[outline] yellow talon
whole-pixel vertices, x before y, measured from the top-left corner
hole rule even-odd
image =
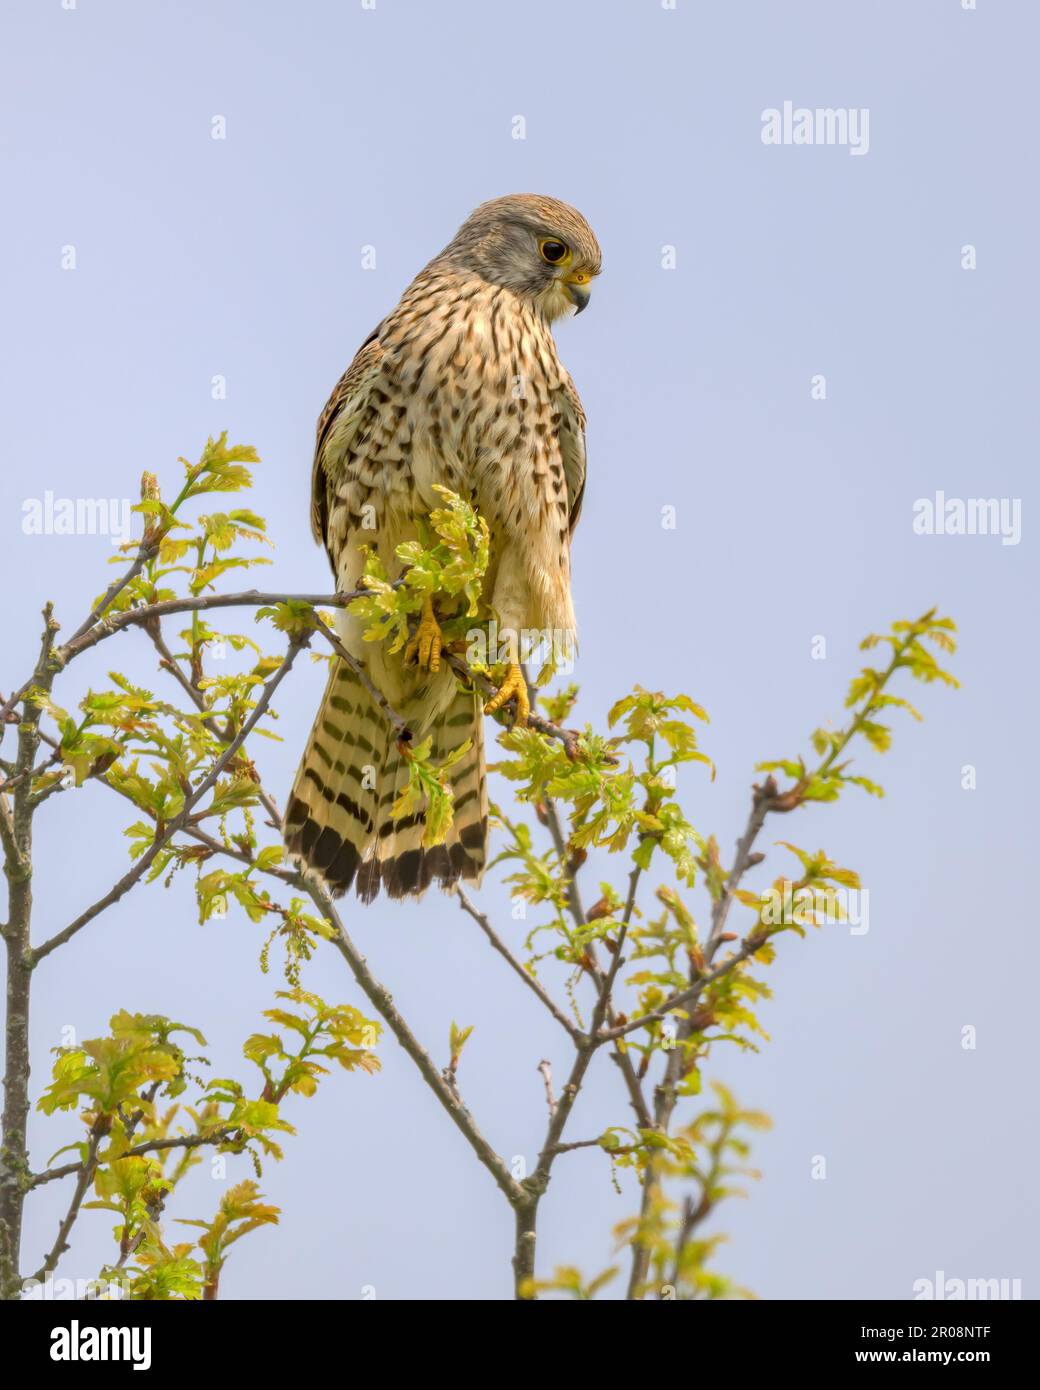
[[[428,597],[424,600],[421,618],[415,633],[405,648],[405,662],[416,659],[419,667],[435,674],[439,671],[443,644],[443,638],[441,629],[434,614],[432,599]]]
[[[507,673],[496,694],[485,706],[485,714],[491,714],[502,708],[509,700],[515,697],[516,709],[514,727],[526,727],[530,714],[530,702],[527,684],[520,666],[515,663],[510,663]]]

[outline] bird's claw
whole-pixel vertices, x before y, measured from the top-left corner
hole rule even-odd
[[[414,634],[406,646],[404,655],[406,662],[416,661],[419,668],[435,674],[439,671],[443,644],[443,635],[434,613],[432,599],[427,598],[424,603],[419,624]]]
[[[526,727],[530,716],[530,700],[527,684],[520,666],[516,663],[510,663],[506,675],[497,692],[485,706],[485,714],[491,714],[502,708],[509,700],[515,698],[516,704],[514,727]]]

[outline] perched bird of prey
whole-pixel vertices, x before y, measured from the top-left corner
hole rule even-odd
[[[364,343],[335,388],[319,420],[312,478],[311,518],[314,535],[326,547],[339,593],[355,590],[364,567],[363,547],[374,547],[392,578],[403,570],[394,548],[417,537],[417,523],[444,503],[433,486],[441,485],[470,500],[489,525],[491,546],[484,597],[503,631],[550,630],[573,637],[575,622],[570,590],[570,543],[581,505],[586,473],[584,413],[570,376],[557,357],[552,321],[584,309],[602,260],[597,240],[583,216],[564,202],[540,195],[510,195],[482,204],[405,291],[399,303]],[[455,815],[445,843],[423,847],[423,812],[394,820],[390,811],[408,781],[407,756],[371,693],[341,658],[335,664],[286,808],[286,842],[293,857],[317,871],[336,894],[355,884],[359,897],[370,902],[382,886],[393,899],[481,875],[486,855],[488,811],[481,702],[474,690],[461,690],[442,655],[441,630],[432,604],[427,600],[414,640],[400,653],[362,639],[363,621],[341,610],[337,618],[340,640],[418,741],[432,735],[432,757],[439,762],[469,739],[471,747],[450,769]],[[520,668],[513,663],[488,711],[515,700],[518,723],[529,716],[529,694]]]

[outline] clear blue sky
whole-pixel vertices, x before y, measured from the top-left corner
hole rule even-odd
[[[23,535],[23,502],[37,496],[132,496],[143,467],[170,482],[211,431],[254,443],[262,455],[255,500],[278,544],[271,584],[321,590],[328,572],[306,522],[314,419],[356,347],[477,202],[508,191],[550,192],[579,206],[600,235],[605,263],[589,312],[557,334],[588,411],[590,473],[574,558],[585,716],[595,721],[633,682],[692,693],[713,715],[703,743],[720,768],[713,787],[693,771],[683,780],[693,821],[729,849],[743,822],[754,761],[798,752],[814,725],[837,713],[863,632],[937,603],[960,622],[959,693],[921,691],[926,724],[900,723],[889,757],[864,761],[889,794],[804,813],[782,833],[858,869],[870,893],[870,932],[785,939],[765,1020],[773,1041],[757,1056],[718,1055],[718,1074],[776,1121],[754,1150],[764,1180],[724,1216],[720,1267],[765,1297],[909,1297],[916,1278],[1020,1277],[1027,1298],[1040,1288],[1034,1155],[1040,1134],[1032,1060],[1037,956],[1026,869],[1035,852],[1035,590],[1036,348],[1035,5],[951,0],[759,3],[635,0],[490,5],[472,0],[312,0],[308,3],[123,0],[3,0],[0,115],[8,209],[0,233],[5,319],[0,545],[5,586],[4,688],[27,672],[46,596],[70,630],[101,583],[105,538]],[[340,1297],[508,1297],[511,1214],[391,1041],[378,1078],[337,1076],[293,1112],[301,1133],[263,1180],[284,1224],[251,1237],[224,1276],[227,1296]],[[92,1037],[119,1006],[172,1013],[204,1029],[217,1075],[246,1071],[236,1052],[275,988],[257,969],[258,931],[236,915],[200,929],[186,885],[140,889],[40,968],[33,999],[34,1095],[65,1025]],[[444,1060],[451,1019],[475,1025],[462,1073],[467,1101],[501,1152],[533,1159],[544,1126],[539,1058],[565,1059],[558,1035],[449,900],[431,895],[419,906],[348,907],[348,924],[420,1036]],[[49,934],[102,892],[126,866],[121,805],[95,788],[51,799],[38,834],[37,931]],[[542,1211],[541,1263],[601,1268],[637,1194],[614,1195],[605,1161],[593,1151],[561,1161]],[[935,494],[1022,499],[1022,541],[914,534],[912,504]],[[870,109],[870,150],[763,145],[760,113],[783,104]],[[322,681],[317,669],[294,678],[267,778],[283,800]],[[628,1118],[613,1068],[604,1063],[574,1122],[580,1136]],[[88,1212],[64,1273],[89,1276],[107,1249],[108,1215]],[[62,1195],[55,1184],[28,1207],[26,1266],[51,1242]],[[306,977],[326,998],[359,1001],[340,959],[325,950]],[[143,678],[146,652],[122,638],[76,678],[101,683],[110,659]],[[37,1162],[73,1135],[72,1122],[33,1120]],[[179,1214],[207,1214],[219,1189],[200,1169]],[[482,899],[512,934],[504,892],[489,886]],[[361,270],[361,246],[376,247],[377,270]],[[810,378],[823,373],[827,400],[811,400]],[[977,790],[961,790],[963,765],[977,767]],[[816,1154],[828,1158],[827,1181],[810,1179]],[[210,139],[213,116],[226,117],[227,140]],[[227,400],[210,399],[216,374],[227,377]],[[977,1050],[961,1049],[963,1026],[977,1028]]]

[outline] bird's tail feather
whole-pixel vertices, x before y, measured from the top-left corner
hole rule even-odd
[[[472,746],[447,772],[454,795],[454,819],[443,844],[424,848],[425,809],[395,821],[390,811],[408,782],[408,761],[381,710],[350,667],[338,660],[333,669],[294,783],[285,818],[285,839],[291,856],[317,871],[337,896],[355,884],[359,898],[369,903],[383,887],[391,898],[420,894],[435,880],[447,888],[460,879],[480,880],[486,857],[488,805],[481,705],[475,692],[458,690],[425,731],[432,739],[431,758],[438,765],[468,739]]]

